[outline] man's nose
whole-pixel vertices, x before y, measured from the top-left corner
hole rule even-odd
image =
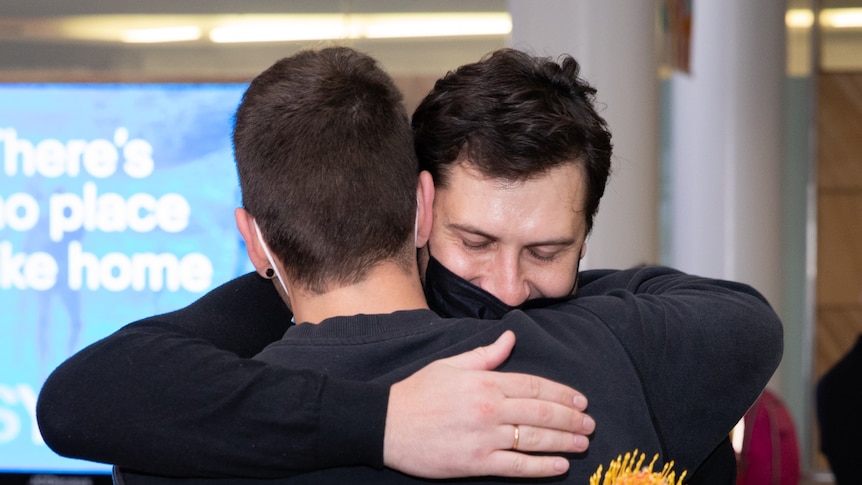
[[[489,292],[505,303],[510,306],[517,306],[525,302],[530,296],[529,286],[517,261],[512,261],[505,258],[498,258],[495,264],[487,270],[490,272],[484,280],[483,289]]]

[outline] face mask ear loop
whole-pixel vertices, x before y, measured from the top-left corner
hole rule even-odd
[[[279,282],[285,293],[285,296],[289,296],[289,294],[281,274],[279,270],[272,257],[267,245],[263,239],[262,234],[256,221],[256,220],[253,221],[259,243],[260,243],[269,263],[274,271]]]
[[[416,247],[418,242],[418,220],[419,214],[418,209],[417,207],[417,212],[415,220],[414,237],[414,247]]]

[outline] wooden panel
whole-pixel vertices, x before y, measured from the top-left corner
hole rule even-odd
[[[862,73],[834,73],[818,75],[818,184],[821,189],[853,189],[862,190]]]
[[[817,311],[817,321],[814,371],[813,376],[816,381],[852,348],[862,331],[862,304],[846,306],[837,306],[829,308],[822,308]]]
[[[821,192],[818,198],[818,234],[817,251],[818,255],[817,298],[818,304],[832,305],[837,304],[856,304],[862,287],[862,190],[836,194]]]

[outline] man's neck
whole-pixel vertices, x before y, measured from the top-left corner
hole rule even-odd
[[[296,323],[319,323],[328,318],[339,316],[348,316],[360,314],[387,314],[402,310],[429,309],[415,268],[410,273],[394,263],[383,263],[370,271],[367,278],[359,283],[334,289],[322,294],[312,294],[301,290],[290,296]]]

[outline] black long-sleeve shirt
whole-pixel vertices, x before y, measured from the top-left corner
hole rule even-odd
[[[363,374],[326,379],[310,367],[290,370],[236,357],[231,352],[247,357],[283,334],[290,316],[269,282],[251,274],[231,282],[185,310],[135,323],[79,354],[58,369],[46,384],[36,409],[48,444],[62,454],[119,464],[126,468],[174,475],[271,477],[330,466],[366,465],[378,468],[382,461],[383,426],[390,379],[374,380]],[[755,291],[744,285],[692,277],[665,268],[645,268],[623,272],[582,272],[579,297],[556,308],[526,312],[535,327],[519,331],[516,355],[529,346],[542,355],[540,344],[527,344],[546,325],[568,333],[556,346],[577,342],[579,355],[570,375],[536,357],[534,365],[510,368],[562,380],[585,392],[591,403],[589,412],[597,419],[598,433],[628,426],[653,437],[643,444],[687,467],[696,467],[714,450],[756,397],[778,365],[781,353],[781,327],[774,313]],[[610,374],[597,386],[596,381],[564,380],[582,374],[577,368],[589,361],[605,363]],[[409,363],[400,368],[397,378],[402,378],[431,360],[462,348],[454,345],[430,356],[405,354]],[[595,437],[589,453],[594,457],[628,450],[603,448]],[[94,395],[97,402],[104,400],[109,407],[99,410],[86,395]],[[349,405],[339,404],[336,397],[349,395]],[[293,328],[288,333],[311,331],[305,325]],[[601,328],[602,337],[580,331]],[[152,389],[159,389],[159,399],[149,399]],[[628,444],[622,439],[607,446]],[[473,346],[487,343],[467,339]],[[499,322],[478,322],[491,327]],[[105,372],[86,376],[98,368]],[[140,443],[139,437],[157,441]]]
[[[270,281],[251,273],[220,286],[182,310],[134,322],[72,356],[51,374],[38,395],[37,418],[45,442],[60,455],[120,465],[126,468],[180,476],[238,476],[269,477],[326,467],[360,464],[382,467],[383,434],[390,386],[332,378],[313,370],[295,371],[249,359],[268,344],[282,338],[292,316]],[[347,401],[364,419],[356,421],[344,408]]]
[[[649,457],[659,453],[662,461],[675,460],[677,467],[693,471],[707,458],[754,401],[779,363],[782,344],[779,320],[760,297],[745,285],[694,277],[663,268],[644,268],[628,271],[607,273],[595,282],[613,290],[523,312],[513,311],[500,320],[442,319],[429,310],[332,318],[315,325],[301,325],[288,329],[283,339],[268,347],[256,358],[295,369],[324,368],[332,375],[371,382],[396,383],[435,359],[454,355],[491,342],[505,330],[513,330],[518,337],[513,353],[500,369],[540,375],[582,390],[590,399],[590,411],[598,424],[587,453],[570,455],[571,465],[568,475],[544,481],[585,484],[601,463],[607,467],[609,459],[637,448]],[[423,481],[389,470],[378,470],[367,467],[347,467],[314,472],[289,479],[285,483],[411,483]]]

